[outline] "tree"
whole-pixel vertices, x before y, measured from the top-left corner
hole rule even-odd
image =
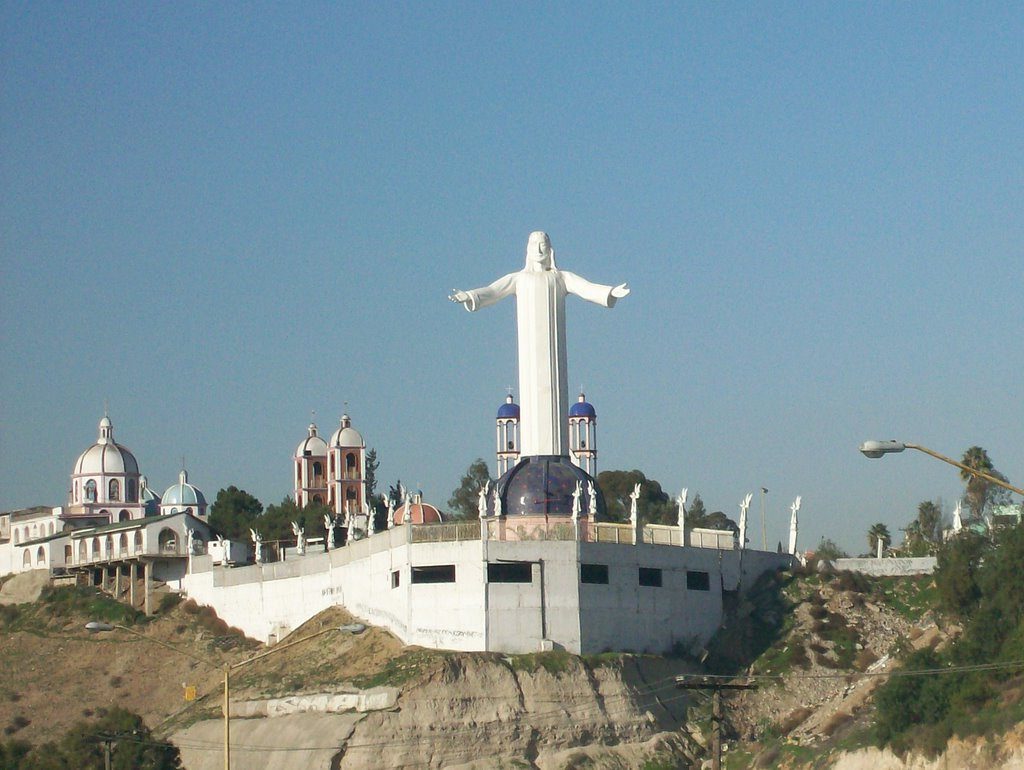
[[[365,455],[365,473],[364,477],[365,485],[366,499],[371,500],[376,496],[376,474],[379,467],[379,463],[375,448],[370,448]]]
[[[919,504],[917,518],[906,527],[904,542],[901,548],[901,554],[911,556],[923,556],[934,552],[942,540],[942,529],[941,525],[942,515],[941,508],[938,503],[930,501],[924,501]]]
[[[887,526],[883,523],[879,522],[871,526],[868,532],[868,536],[869,551],[872,555],[877,553],[878,545],[878,541],[882,540],[884,549],[885,545],[892,543],[891,535]]]
[[[815,557],[820,560],[833,560],[841,558],[847,558],[848,554],[842,549],[832,540],[828,538],[822,537],[814,551]]]
[[[469,519],[478,516],[479,509],[478,504],[480,489],[494,480],[490,478],[488,464],[481,458],[477,458],[470,465],[460,482],[459,487],[454,490],[448,502],[448,508],[454,518],[459,519]]]
[[[705,505],[699,493],[696,493],[686,512],[686,521],[688,527],[704,527],[706,522],[707,514]]]
[[[942,533],[941,525],[942,517],[941,507],[938,503],[930,501],[923,501],[919,506],[916,520],[921,537],[929,543],[935,544],[940,542]]]
[[[1010,501],[1009,491],[965,470],[961,470],[960,475],[965,484],[965,499],[972,514],[976,519],[982,517],[987,506],[1003,504]],[[996,470],[986,450],[978,446],[971,446],[964,454],[961,460],[962,464],[976,471],[982,472],[1002,481],[1007,481],[1007,477]]]
[[[255,522],[255,527],[267,541],[279,540],[288,541],[294,540],[293,521],[303,529],[306,538],[324,537],[326,533],[323,521],[325,513],[333,518],[333,512],[327,506],[315,504],[308,505],[304,508],[299,508],[290,496],[286,496],[279,505],[269,505],[263,515]]]
[[[210,526],[226,538],[232,540],[249,540],[249,530],[263,511],[263,505],[257,498],[234,486],[219,490],[210,511]]]
[[[637,501],[638,517],[642,523],[667,524],[675,522],[677,517],[675,504],[671,501],[668,494],[664,492],[660,483],[653,479],[649,479],[639,470],[626,471],[610,470],[600,472],[596,479],[605,499],[606,514],[609,521],[622,522],[629,520],[631,509],[631,495],[636,484],[640,484],[640,495]]]
[[[969,530],[964,530],[938,550],[935,574],[935,581],[941,605],[944,610],[962,618],[969,616],[973,611],[981,597],[977,574],[990,545],[989,538]]]
[[[105,767],[103,741],[108,738],[112,740],[110,767],[114,770],[179,770],[181,766],[179,750],[176,746],[157,740],[139,715],[115,706],[98,719],[75,724],[58,740],[25,750],[25,744],[14,746],[0,746],[0,760],[5,760],[13,753],[17,762],[14,766],[26,770],[101,770]]]

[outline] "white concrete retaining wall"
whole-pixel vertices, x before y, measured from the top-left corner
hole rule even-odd
[[[185,591],[199,603],[212,606],[227,623],[260,640],[276,641],[328,606],[341,605],[360,618],[390,630],[406,643],[455,650],[487,650],[521,653],[557,646],[578,654],[615,650],[662,653],[679,643],[689,646],[705,644],[721,623],[723,590],[732,591],[748,584],[765,571],[789,566],[789,556],[765,552],[568,541],[504,541],[410,542],[411,528],[399,527],[332,551],[290,557],[287,561],[236,568],[213,566],[209,557],[194,557],[193,572],[181,581]],[[486,565],[525,561],[530,582],[488,582]],[[416,567],[454,566],[455,582],[412,582]],[[607,567],[608,583],[581,583],[581,563]],[[659,571],[661,585],[639,585],[639,568]],[[687,585],[687,572],[704,573],[706,589]]]
[[[936,557],[913,557],[909,558],[843,558],[830,561],[835,570],[845,570],[875,576],[907,576],[933,573],[937,563]]]

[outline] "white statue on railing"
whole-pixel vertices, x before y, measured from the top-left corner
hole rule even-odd
[[[952,529],[954,533],[958,533],[963,529],[962,510],[962,501],[958,500],[954,509],[953,514]]]
[[[752,498],[752,494],[748,493],[743,499],[740,504],[740,510],[739,533],[738,537],[740,549],[745,549],[746,545],[747,514]]]
[[[524,269],[501,277],[488,286],[467,291],[453,289],[449,299],[472,311],[491,305],[510,295],[515,295],[518,333],[518,363],[521,400],[521,456],[568,456],[568,391],[566,365],[565,298],[567,294],[574,294],[588,301],[611,308],[631,291],[625,283],[613,287],[593,283],[573,273],[556,268],[554,251],[547,233],[536,231],[529,235]]]
[[[680,532],[681,545],[687,545],[686,538],[686,506],[688,495],[688,488],[683,487],[676,499],[677,507],[677,526]]]
[[[497,485],[495,485],[494,490],[493,496],[494,510],[494,516],[499,519],[502,515],[502,504],[501,499]]]
[[[405,495],[404,509],[403,522],[409,525],[412,521],[411,499],[410,496],[407,491]]]
[[[263,543],[261,534],[251,527],[250,532],[251,538],[254,545],[254,549],[255,563],[259,564],[263,562]]]
[[[636,483],[633,490],[629,496],[631,502],[630,509],[630,519],[632,527],[635,533],[637,531],[639,522],[638,515],[638,499],[640,495],[641,485],[640,483]]]
[[[789,543],[789,554],[795,556],[797,552],[798,524],[798,514],[801,504],[802,496],[797,496],[791,507],[791,517]]]
[[[578,522],[581,512],[581,503],[580,499],[582,495],[582,483],[578,479],[572,494],[573,501],[572,506],[572,519],[574,522]]]
[[[334,520],[328,515],[324,513],[323,519],[326,536],[327,549],[331,550],[335,548],[335,533]]]
[[[367,514],[367,530],[369,535],[373,536],[376,532],[375,510],[372,505],[368,507]]]
[[[304,534],[304,530],[297,522],[293,521],[291,524],[292,530],[296,540],[296,553],[299,555],[304,555],[305,553],[306,544]]]
[[[588,481],[588,516],[592,522],[596,522],[596,519],[598,510],[597,506],[598,502],[596,489],[593,481]]]
[[[489,479],[479,490],[478,499],[478,515],[481,520],[487,517],[487,498],[490,485]]]
[[[191,528],[185,527],[185,544],[186,548],[185,552],[187,556],[191,557],[193,555],[194,543],[194,533]]]
[[[395,506],[394,500],[389,496],[387,499],[387,528],[392,529],[395,524],[394,522]]]

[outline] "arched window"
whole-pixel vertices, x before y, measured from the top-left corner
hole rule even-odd
[[[64,561],[66,565],[70,565],[72,561],[73,551],[72,546],[69,544],[64,546]]]
[[[121,533],[119,537],[118,548],[118,552],[119,556],[126,556],[128,553],[128,538],[127,533]]]
[[[136,530],[134,537],[134,549],[136,554],[143,552],[143,536],[141,530]]]
[[[114,547],[114,543],[112,535],[107,535],[105,539],[105,555],[109,560],[113,555]]]
[[[138,502],[137,485],[136,480],[129,478],[126,482],[126,502]]]
[[[16,528],[14,530],[13,541],[15,545],[19,543],[21,539],[20,531]]]
[[[177,553],[177,535],[173,529],[165,528],[160,531],[158,538],[158,545],[161,553]]]
[[[335,456],[333,451],[329,459],[329,469],[331,477],[334,478],[336,473]]]
[[[23,568],[30,569],[32,565],[31,564],[31,553],[29,549],[25,549],[23,552]]]
[[[121,522],[129,521],[131,518],[129,511],[125,510],[121,510],[118,515],[118,521]]]
[[[38,529],[38,525],[37,524],[33,524],[31,528],[31,538],[34,539],[39,535]]]
[[[350,453],[346,455],[345,463],[346,465],[346,478],[351,479],[355,479],[358,477],[357,472],[356,454]]]
[[[37,550],[36,557],[36,566],[41,567],[46,565],[46,557],[45,550],[43,546],[39,546]]]
[[[53,522],[50,522],[47,527],[49,535],[53,535],[55,532],[55,526]]]
[[[318,461],[313,463],[313,474],[314,478],[318,478],[322,476],[323,470],[322,464]]]
[[[91,557],[94,561],[100,559],[100,542],[99,538],[93,537],[91,545]]]
[[[120,482],[116,479],[111,479],[108,485],[108,499],[111,501],[118,501],[120,498]]]
[[[321,495],[317,494],[318,495],[314,495],[312,499],[314,504],[318,505],[322,505],[323,504],[323,500]]]
[[[79,481],[75,480],[74,485],[73,502],[76,503],[80,502],[80,488]]]
[[[80,563],[88,561],[88,557],[87,544],[84,539],[79,541],[78,550],[78,560]]]
[[[90,478],[85,485],[85,498],[86,502],[96,502],[96,481]]]

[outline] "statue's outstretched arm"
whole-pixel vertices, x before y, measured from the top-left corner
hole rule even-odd
[[[572,272],[561,270],[560,273],[567,291],[591,302],[610,308],[614,306],[617,300],[629,295],[630,291],[627,282],[614,286],[593,283]]]
[[[467,291],[453,289],[449,300],[463,304],[466,309],[471,312],[495,303],[507,296],[515,293],[515,289],[517,273],[511,273],[496,280],[488,286]]]

